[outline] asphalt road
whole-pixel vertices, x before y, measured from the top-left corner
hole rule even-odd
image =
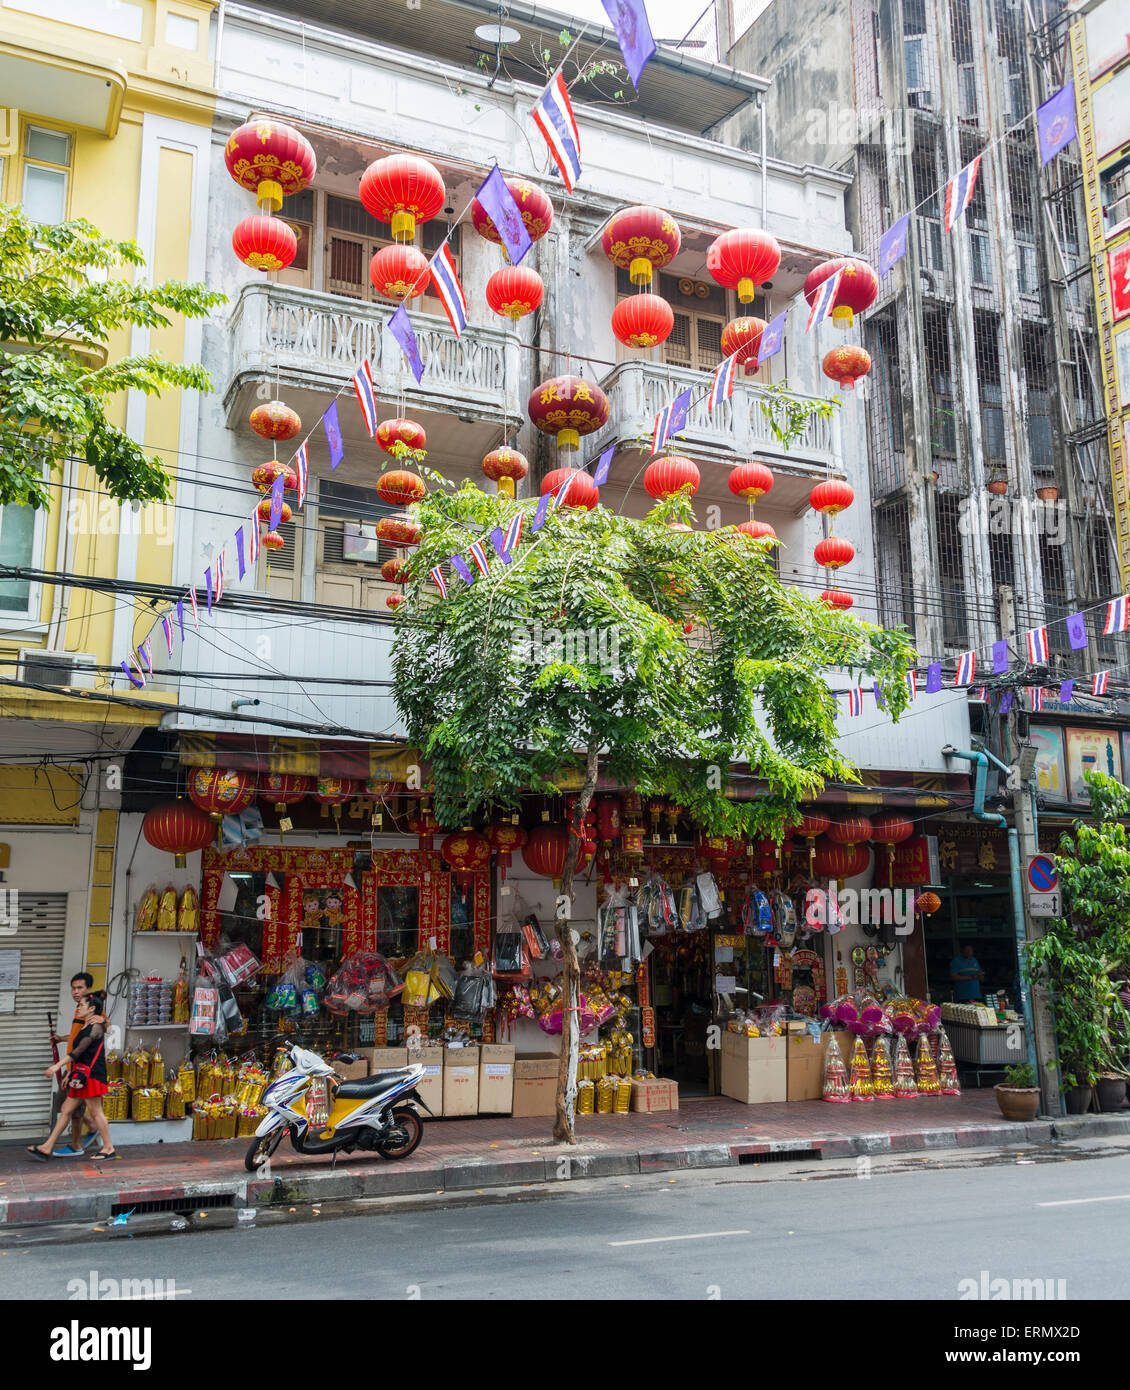
[[[0,1297],[67,1301],[69,1279],[174,1279],[178,1301],[264,1297],[419,1299],[784,1299],[805,1301],[841,1298],[955,1300],[986,1279],[1062,1281],[1067,1299],[1116,1299],[1130,1294],[1130,1153],[1086,1157],[1078,1150],[1073,1158],[1034,1161],[1011,1154],[934,1156],[865,1167],[812,1165],[776,1179],[764,1168],[597,1181],[491,1193],[483,1203],[421,1210],[384,1205],[356,1215],[113,1242],[6,1249],[0,1257]]]

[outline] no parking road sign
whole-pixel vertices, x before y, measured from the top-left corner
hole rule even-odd
[[[1062,903],[1057,871],[1053,860],[1050,856],[1041,854],[1029,857],[1027,869],[1028,910],[1033,917],[1056,917],[1062,915]]]

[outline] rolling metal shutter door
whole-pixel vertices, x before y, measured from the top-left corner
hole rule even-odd
[[[0,1013],[0,1138],[20,1138],[20,1132],[46,1133],[51,1113],[51,1083],[43,1075],[51,1060],[46,1013],[56,1014],[59,999],[66,922],[67,894],[32,894],[21,890],[18,899],[16,935],[0,935],[0,950],[20,950],[20,983],[15,995],[15,1013]],[[56,1019],[56,1031],[67,1033],[71,1018]]]

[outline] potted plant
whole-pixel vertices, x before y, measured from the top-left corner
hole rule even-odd
[[[1003,496],[1007,494],[1008,488],[1007,474],[1002,469],[994,468],[991,472],[987,485],[987,489],[990,494],[997,496]]]
[[[1120,1110],[1125,1103],[1127,1094],[1127,1076],[1113,1071],[1104,1071],[1098,1075],[1095,1087],[1099,1108],[1103,1113]]]
[[[1007,1120],[1019,1122],[1029,1122],[1035,1119],[1040,1105],[1040,1089],[1035,1083],[1035,1076],[1031,1066],[1026,1063],[1011,1066],[1006,1069],[1005,1082],[994,1087],[994,1091],[1002,1116]]]
[[[1051,485],[1047,485],[1036,488],[1036,495],[1039,500],[1046,502],[1054,502],[1058,500],[1059,494],[1058,487]]]

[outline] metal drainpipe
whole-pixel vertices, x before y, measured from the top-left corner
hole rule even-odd
[[[1006,829],[1009,855],[1011,890],[1015,934],[1018,957],[1018,978],[1021,1007],[1025,1029],[1027,1061],[1038,1082],[1039,1074],[1036,1055],[1034,1018],[1025,975],[1025,955],[1026,951],[1025,918],[1019,854],[1018,833],[1001,814],[987,812],[984,808],[988,762],[989,758],[984,751],[959,750],[947,745],[941,750],[944,756],[966,759],[976,765],[973,814],[977,820]]]

